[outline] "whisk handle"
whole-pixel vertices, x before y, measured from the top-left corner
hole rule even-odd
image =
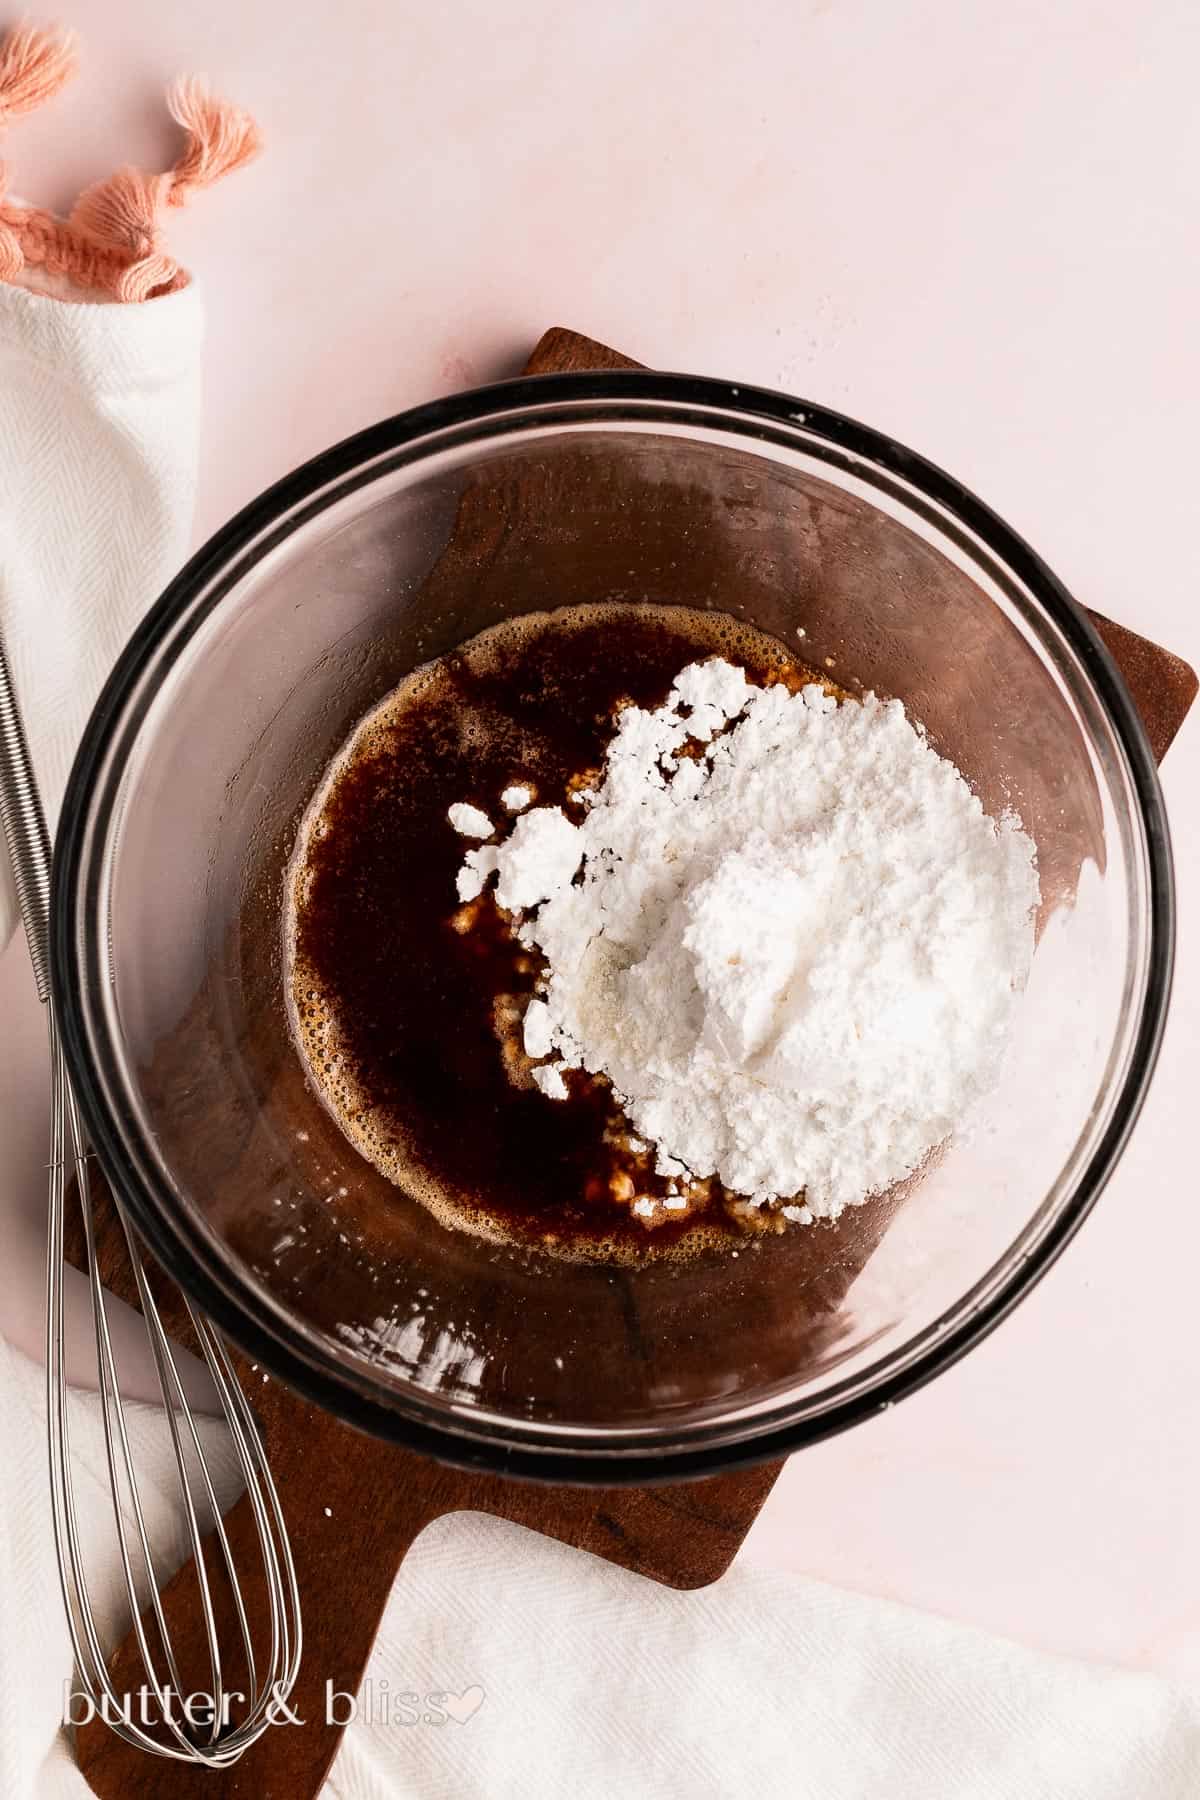
[[[19,906],[26,934],[39,998],[45,1004],[49,996],[48,951],[51,853],[50,841],[7,656],[0,639],[0,819],[9,848]]]

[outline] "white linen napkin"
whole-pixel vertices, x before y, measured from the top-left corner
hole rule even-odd
[[[1058,1660],[903,1607],[841,1592],[812,1580],[736,1566],[712,1589],[678,1593],[507,1522],[462,1513],[435,1522],[404,1561],[347,1735],[323,1792],[329,1800],[557,1800],[566,1792],[585,1800],[694,1800],[698,1796],[791,1800],[1195,1800],[1200,1790],[1200,1707],[1156,1677]],[[60,1607],[45,1486],[42,1371],[0,1341],[0,1593],[0,1791],[7,1800],[79,1800],[88,1793],[59,1725],[72,1658]],[[102,1631],[124,1628],[96,1396],[72,1396],[71,1422],[85,1558],[100,1573],[95,1600]],[[151,1532],[178,1556],[183,1548],[164,1422],[154,1408],[129,1409]],[[223,1499],[235,1488],[234,1460],[218,1424],[201,1426]]]
[[[186,555],[191,525],[199,426],[202,304],[191,285],[142,304],[67,301],[0,281],[0,624],[52,833],[81,729],[118,653],[138,621]],[[7,856],[0,856],[0,949],[17,924],[16,900]]]
[[[184,556],[190,534],[198,437],[202,311],[198,295],[163,240],[162,216],[257,155],[261,139],[253,118],[194,80],[179,80],[167,92],[167,107],[181,131],[180,154],[162,173],[122,167],[83,191],[66,219],[8,196],[5,165],[0,161],[0,625],[51,832],[83,724],[123,642]],[[74,34],[25,22],[0,36],[0,130],[55,98],[76,72]],[[11,870],[0,857],[0,950],[17,922]]]

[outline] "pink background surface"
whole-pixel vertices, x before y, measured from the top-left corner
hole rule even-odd
[[[482,4],[413,9],[366,0],[337,9],[308,0],[98,0],[61,9],[86,39],[84,76],[54,107],[15,131],[7,148],[16,192],[58,207],[120,160],[162,165],[172,153],[158,95],[171,74],[198,71],[257,112],[270,140],[263,160],[171,223],[172,244],[202,278],[209,304],[208,404],[197,537],[302,458],[379,416],[440,393],[514,372],[545,325],[567,322],[652,363],[780,386],[883,427],[956,472],[1030,538],[1079,598],[1200,662],[1194,425],[1200,399],[1195,319],[1200,315],[1200,116],[1194,103],[1200,15],[1191,0],[931,3],[831,0],[751,6]],[[1200,720],[1191,721],[1163,770],[1176,836],[1181,932],[1174,1008],[1155,1085],[1130,1150],[1085,1232],[1020,1311],[967,1360],[892,1413],[790,1462],[743,1555],[930,1607],[1052,1649],[1200,1675],[1200,1570],[1195,1117],[1200,1020]],[[0,961],[0,1197],[7,1247],[0,1327],[34,1349],[39,1335],[45,1124],[40,1023],[19,942]]]

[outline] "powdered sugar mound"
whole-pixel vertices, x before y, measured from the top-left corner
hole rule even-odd
[[[549,1056],[554,1044],[555,1022],[553,1016],[545,1002],[534,998],[527,1006],[523,1022],[523,1047],[528,1056],[536,1059]]]
[[[486,812],[466,802],[453,804],[448,810],[448,818],[455,831],[464,836],[481,839],[492,836],[494,827]]]
[[[558,1095],[563,1066],[607,1074],[637,1134],[656,1147],[659,1172],[712,1176],[758,1205],[804,1198],[785,1215],[800,1222],[836,1214],[912,1172],[994,1082],[1033,948],[1032,914],[1039,894],[1033,845],[1014,818],[990,819],[953,765],[933,752],[896,701],[838,702],[817,686],[756,688],[733,666],[716,658],[685,668],[663,708],[620,713],[602,779],[578,825],[557,808],[534,808],[517,819],[504,843],[469,852],[458,880],[461,897],[473,897],[497,871],[496,902],[513,912],[520,941],[546,957],[546,990],[525,1015],[527,1053],[553,1059],[534,1072],[544,1093]]]
[[[573,877],[585,852],[582,832],[557,808],[539,808],[518,817],[498,857],[497,903],[511,911],[525,910],[559,892]],[[490,867],[486,851],[469,853],[464,866]]]
[[[458,873],[456,883],[459,899],[464,902],[472,901],[482,892],[487,880],[498,869],[499,853],[495,846],[484,846],[478,850],[470,853]]]
[[[547,1097],[558,1100],[567,1098],[569,1091],[558,1066],[552,1062],[535,1067],[531,1072],[532,1079]]]

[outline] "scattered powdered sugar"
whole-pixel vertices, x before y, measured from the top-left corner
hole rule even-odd
[[[525,1012],[524,1044],[543,1094],[565,1099],[564,1068],[606,1074],[638,1136],[654,1146],[661,1176],[718,1176],[727,1188],[802,1225],[860,1202],[916,1169],[996,1081],[1014,1007],[1030,966],[1038,886],[1033,845],[1015,818],[990,819],[957,770],[929,746],[896,701],[838,702],[821,688],[754,687],[738,668],[716,657],[684,668],[663,707],[620,712],[602,778],[577,823],[556,807],[523,812],[501,843],[469,851],[457,880],[460,899],[473,899],[496,874],[495,897],[522,944],[546,958],[544,986]]]
[[[546,1002],[535,998],[528,1004],[523,1021],[523,1046],[527,1055],[536,1060],[549,1055],[554,1046],[555,1020]]]
[[[493,835],[494,827],[488,815],[478,808],[468,803],[456,803],[448,809],[449,820],[456,832],[467,837],[483,839]]]
[[[548,1062],[531,1069],[532,1079],[545,1095],[552,1099],[567,1099],[569,1091],[560,1069],[556,1064]]]
[[[570,882],[579,864],[582,849],[576,829],[558,808],[538,808],[517,818],[501,853],[490,845],[469,853],[457,879],[459,898],[466,902],[481,892],[487,877],[494,869],[500,871],[496,889],[497,904],[509,911],[524,911],[549,898]]]
[[[532,789],[523,784],[514,784],[504,789],[501,795],[501,802],[505,809],[514,813],[524,810],[530,803],[533,797]]]

